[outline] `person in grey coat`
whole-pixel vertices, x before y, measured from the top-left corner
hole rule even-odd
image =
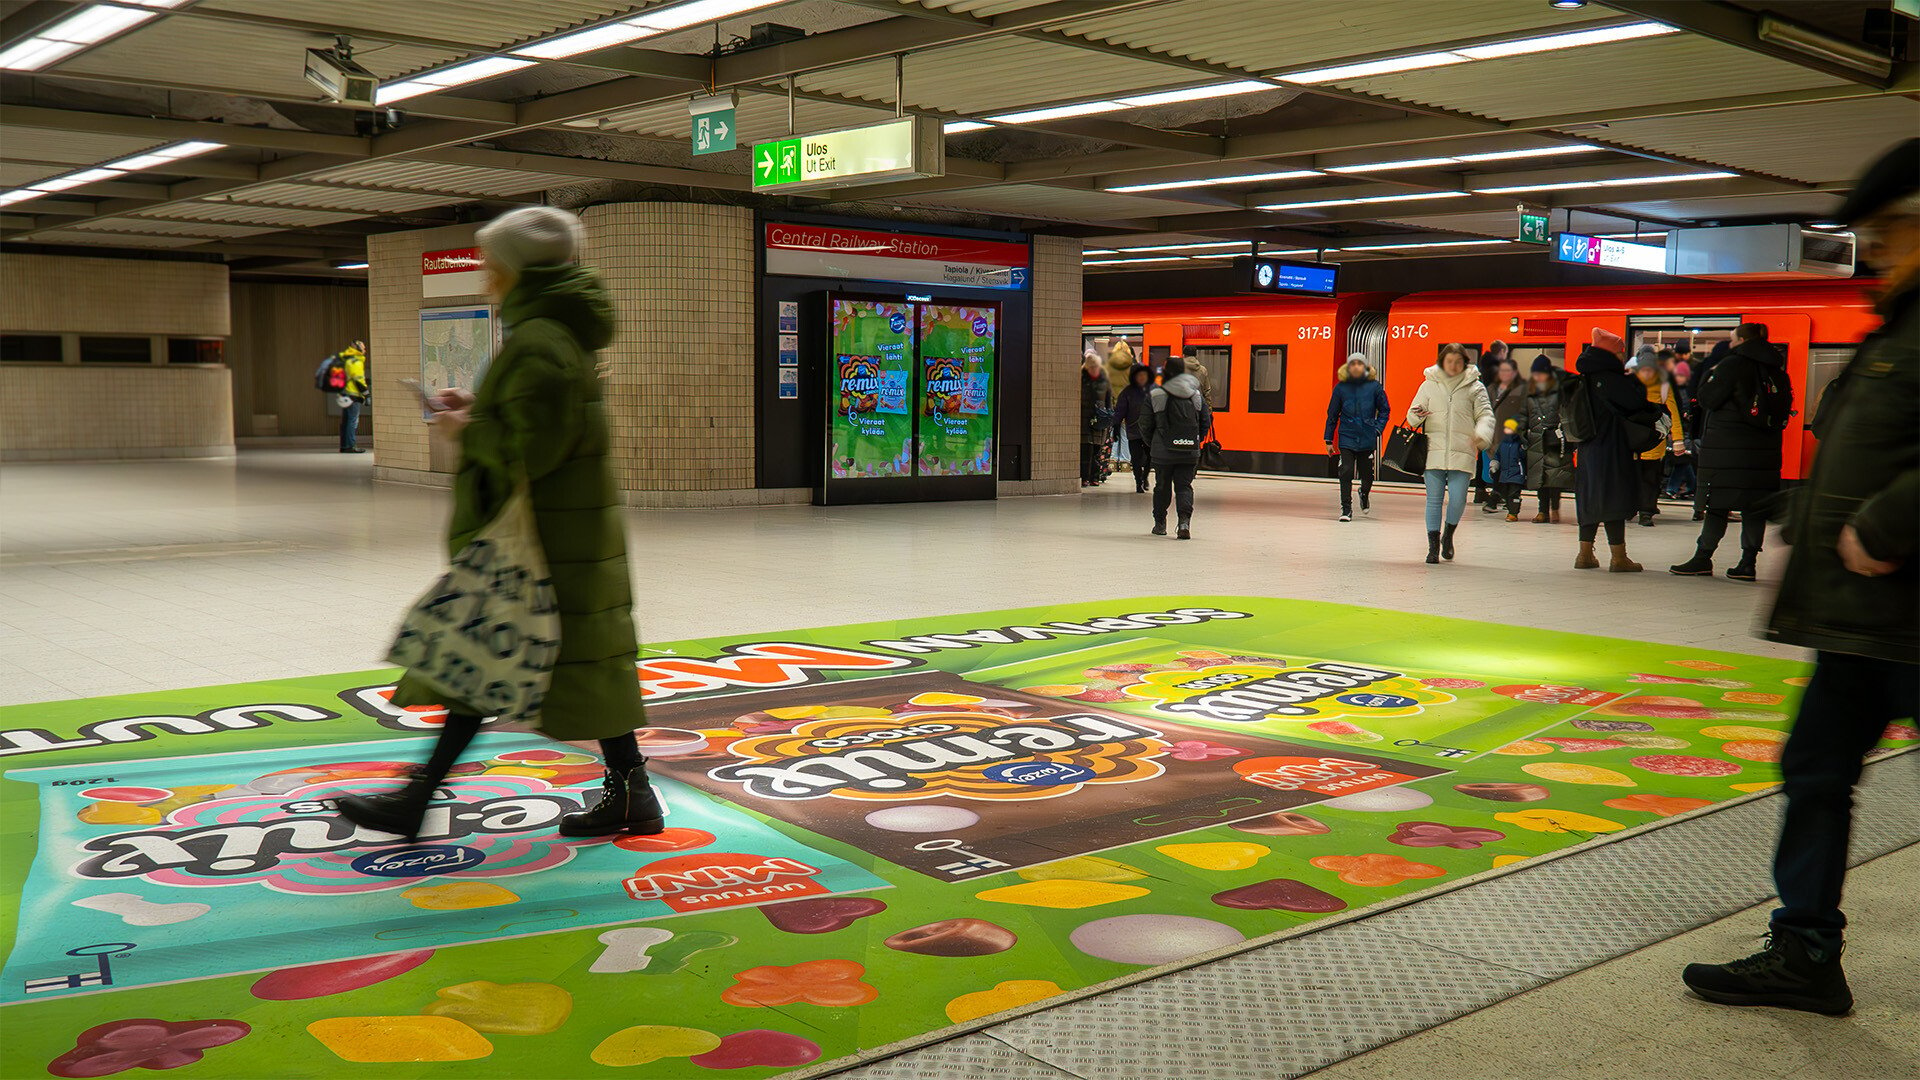
[[[1212,413],[1202,391],[1200,380],[1187,372],[1183,359],[1175,356],[1166,362],[1161,385],[1150,391],[1149,406],[1141,420],[1142,434],[1149,444],[1156,481],[1152,498],[1154,524],[1152,535],[1166,536],[1166,518],[1170,503],[1175,504],[1178,513],[1177,540],[1191,540],[1190,523],[1194,507],[1193,482],[1200,458],[1200,446],[1212,424]]]
[[[1547,356],[1539,355],[1532,362],[1526,402],[1519,416],[1526,441],[1527,485],[1537,493],[1539,508],[1532,521],[1536,523],[1559,523],[1562,494],[1574,484],[1573,452],[1560,432],[1560,381],[1564,373],[1554,368]]]

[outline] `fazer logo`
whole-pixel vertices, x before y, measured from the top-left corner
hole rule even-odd
[[[1384,767],[1376,762],[1326,757],[1287,757],[1272,756],[1251,759],[1234,764],[1234,771],[1250,782],[1283,791],[1308,791],[1331,796],[1343,795],[1411,781],[1418,777]]]
[[[622,883],[629,896],[636,900],[658,900],[676,911],[687,912],[756,904],[829,892],[816,878],[821,869],[789,857],[772,857],[730,853],[703,853],[672,857],[648,865]]]
[[[350,865],[356,872],[381,877],[421,877],[467,870],[485,861],[485,853],[476,848],[457,845],[415,845],[402,848],[375,852],[355,858]]]

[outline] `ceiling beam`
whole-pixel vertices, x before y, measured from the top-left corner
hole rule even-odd
[[[108,86],[190,93],[240,102],[264,101],[351,112],[367,112],[366,106],[332,101],[319,97],[317,92],[306,96],[251,89],[225,88],[118,74],[54,69],[33,74],[35,81],[74,82],[92,87]],[[424,96],[409,102],[413,107],[406,110],[414,115],[505,123],[514,119],[513,103],[480,100],[437,94]]]
[[[366,138],[269,128],[33,106],[0,104],[0,125],[145,138],[158,142],[188,140],[218,141],[233,146],[292,151],[308,151],[364,157],[371,143]]]
[[[1628,14],[1663,23],[1688,32],[1852,83],[1884,89],[1891,83],[1892,60],[1888,59],[1889,75],[1882,77],[1853,66],[1828,60],[1763,39],[1760,35],[1761,15],[1720,0],[1600,0],[1607,6]],[[1831,35],[1796,24],[1809,32],[1825,38]],[[1784,22],[1792,22],[1775,16],[1766,16]]]
[[[663,166],[565,157],[556,155],[513,152],[460,146],[442,148],[406,155],[407,159],[554,175],[688,186],[720,190],[751,191],[751,178],[743,174],[719,173]]]

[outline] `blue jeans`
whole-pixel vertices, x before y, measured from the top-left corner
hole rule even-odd
[[[363,407],[363,403],[356,399],[352,399],[342,409],[340,425],[340,450],[354,450],[357,445],[357,428]]]
[[[1441,532],[1442,500],[1444,494],[1446,505],[1445,524],[1457,525],[1464,513],[1469,473],[1457,470],[1427,469],[1424,474],[1426,493],[1426,524],[1429,532]]]

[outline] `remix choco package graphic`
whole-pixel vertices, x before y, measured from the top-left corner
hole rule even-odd
[[[655,759],[652,768],[762,813],[840,840],[936,879],[958,880],[1198,829],[1433,775],[1447,770],[1342,749],[1338,751],[1241,733],[1136,718],[939,673],[923,672],[661,705],[649,710],[653,722],[705,738],[699,750]]]
[[[440,791],[416,842],[358,832],[324,801],[338,794],[389,789],[424,752],[427,740],[399,740],[10,771],[7,778],[39,785],[40,843],[22,898],[19,938],[0,976],[0,1000],[7,1001],[542,933],[885,886],[866,871],[786,837],[747,816],[670,780],[660,785],[670,830],[653,838],[565,838],[555,831],[560,815],[578,808],[602,775],[599,760],[537,736],[482,733]]]

